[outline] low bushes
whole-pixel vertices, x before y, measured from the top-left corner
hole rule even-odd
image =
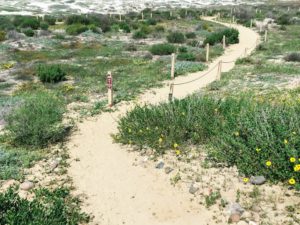
[[[176,52],[176,47],[174,45],[170,44],[156,44],[151,46],[150,51],[153,55],[169,55]]]
[[[184,43],[185,41],[185,37],[183,33],[179,32],[171,32],[167,37],[168,42],[171,43]]]
[[[82,33],[88,30],[89,30],[88,26],[80,24],[73,24],[71,25],[66,28],[66,32],[70,35],[77,35]]]
[[[230,166],[236,165],[240,172],[246,176],[257,175],[265,175],[269,180],[286,182],[293,177],[300,184],[300,155],[298,150],[300,146],[300,107],[297,98],[282,94],[271,97],[262,96],[256,97],[248,95],[239,98],[231,97],[220,99],[206,96],[200,97],[191,97],[181,100],[177,100],[170,104],[165,103],[158,106],[137,107],[119,121],[119,135],[115,138],[120,142],[125,144],[132,143],[141,147],[147,146],[156,150],[158,154],[164,153],[167,149],[172,149],[175,142],[180,146],[192,144],[206,144],[210,146],[209,157]]]
[[[38,29],[40,27],[40,23],[36,18],[32,17],[33,18],[24,18],[24,19],[21,25],[22,28],[30,28],[34,30]]]
[[[235,29],[231,28],[230,30],[229,28],[221,31],[214,32],[207,36],[207,37],[204,41],[204,45],[208,43],[211,45],[222,42],[224,34],[226,38],[226,44],[234,44],[239,43],[239,31]]]
[[[42,82],[55,83],[62,81],[65,79],[66,73],[62,68],[60,65],[48,65],[44,64],[46,65],[39,65],[37,68],[37,74],[39,78]]]
[[[4,193],[0,193],[0,224],[37,225],[44,224],[59,225],[63,224],[68,225],[73,225],[85,223],[89,221],[89,217],[84,213],[80,212],[79,200],[70,196],[69,190],[63,188],[59,188],[53,191],[45,189],[40,189],[35,191],[35,196],[32,201],[22,198],[18,194],[14,189],[10,189]]]
[[[286,61],[295,62],[300,62],[300,51],[299,53],[296,52],[288,54],[285,58]]]
[[[185,35],[187,39],[192,39],[196,38],[196,33],[192,32],[188,32],[190,33],[186,33]]]
[[[196,62],[182,61],[177,61],[175,64],[175,74],[176,76],[181,75],[183,75],[187,73],[191,73],[201,71],[202,71],[207,67],[204,64]],[[171,69],[171,65],[169,65],[168,68],[169,71]]]
[[[33,37],[35,34],[35,32],[30,28],[27,29],[22,32],[27,36],[29,37]]]
[[[0,29],[0,42],[4,41],[6,38],[6,32],[5,31],[1,31]]]
[[[280,16],[276,19],[276,22],[280,25],[289,25],[291,24],[291,20],[290,15],[286,14],[284,14]]]
[[[32,147],[36,147],[38,148],[47,146],[49,143],[53,143],[61,140],[66,136],[66,131],[61,124],[62,119],[65,108],[65,104],[54,95],[44,91],[40,91],[33,94],[33,93],[24,96],[24,100],[19,107],[15,108],[5,119],[7,123],[6,128],[8,137],[11,143],[18,146]]]
[[[133,38],[136,39],[143,39],[147,38],[147,34],[139,30],[135,32],[134,31]]]
[[[179,60],[188,61],[195,61],[196,59],[196,55],[193,53],[189,53],[185,52],[187,53],[180,53],[177,55],[177,59]]]

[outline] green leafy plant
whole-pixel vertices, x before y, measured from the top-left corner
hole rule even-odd
[[[167,37],[168,42],[171,43],[184,43],[185,41],[185,37],[183,33],[179,32],[175,31],[177,32],[171,32]]]
[[[150,51],[153,55],[169,55],[176,52],[176,47],[174,45],[170,44],[156,44],[151,46]]]
[[[196,38],[196,33],[194,32],[189,32],[185,34],[185,35],[187,39],[192,39]]]
[[[34,191],[35,195],[32,201],[25,199],[21,198],[18,194],[14,189],[11,188],[4,193],[0,193],[0,224],[37,225],[45,224],[58,225],[74,225],[89,222],[89,217],[87,214],[80,212],[79,200],[70,196],[70,192],[68,189],[60,188],[56,189],[52,191],[45,189],[41,189]]]
[[[177,59],[179,60],[188,61],[195,61],[196,59],[196,55],[193,53],[180,53],[177,55]]]
[[[299,52],[294,52],[289,54],[285,57],[286,62],[287,61],[294,62],[300,62],[300,52],[298,53]]]
[[[66,73],[62,68],[61,65],[54,65],[40,64],[37,68],[37,74],[39,78],[42,82],[55,83],[62,81],[65,79]]]
[[[54,95],[43,91],[39,91],[33,94],[28,94],[24,96],[24,100],[19,107],[15,108],[5,119],[7,123],[5,128],[8,133],[8,138],[12,144],[19,146],[32,147],[36,147],[38,148],[47,146],[48,144],[56,142],[61,140],[67,135],[67,130],[61,124],[65,108],[65,104],[59,99]]]
[[[228,28],[223,30],[215,32],[214,32],[208,35],[204,41],[204,45],[208,43],[211,45],[213,45],[217,43],[219,43],[223,40],[223,36],[227,37],[226,38],[226,44],[234,44],[239,43],[239,31],[235,29],[231,28]]]
[[[35,32],[30,28],[26,29],[22,32],[25,34],[25,35],[29,37],[33,37],[35,34]]]
[[[5,31],[1,31],[0,29],[0,42],[4,41],[6,38],[6,32]]]
[[[66,29],[66,32],[70,35],[77,35],[82,33],[88,30],[89,30],[88,26],[80,24],[71,24],[73,25],[69,25]]]

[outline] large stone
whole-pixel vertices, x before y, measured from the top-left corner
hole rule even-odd
[[[257,185],[261,185],[265,183],[266,182],[266,178],[263,176],[252,176],[250,179],[251,184]]]
[[[26,191],[28,191],[35,187],[34,183],[33,183],[29,181],[27,181],[23,182],[20,186],[20,189]]]

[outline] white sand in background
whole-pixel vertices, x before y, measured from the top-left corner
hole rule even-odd
[[[245,3],[250,4],[260,4],[264,2],[264,0],[83,0],[85,1],[74,0],[74,2],[66,0],[45,0],[41,1],[35,0],[20,0],[16,1],[6,0],[0,0],[0,14],[37,14],[64,13],[68,12],[79,13],[88,13],[92,12],[103,13],[123,13],[131,11],[139,11],[147,7],[150,7],[156,9],[160,8],[165,9],[175,8],[196,7],[204,7],[210,5],[236,5]],[[54,10],[51,6],[57,6]]]
[[[211,221],[213,213],[205,209],[196,202],[190,201],[191,196],[186,189],[181,189],[171,186],[169,178],[161,170],[157,170],[153,168],[134,167],[133,164],[137,153],[128,153],[121,145],[114,143],[110,135],[117,132],[117,119],[133,107],[134,102],[119,104],[118,111],[111,113],[104,113],[100,115],[95,119],[85,121],[79,124],[78,132],[72,136],[69,145],[72,161],[69,173],[74,180],[74,184],[79,193],[83,193],[87,196],[85,210],[95,216],[94,223],[104,225],[119,225],[123,224],[132,225],[200,225],[213,224]],[[253,50],[256,42],[259,37],[257,33],[247,28],[237,25],[233,25],[240,31],[240,43],[229,47],[224,54],[209,65],[209,69],[214,67],[220,60],[227,61],[237,60],[248,47],[248,53]],[[216,69],[214,72],[200,80],[189,84],[175,87],[175,97],[182,98],[196,91],[212,82],[216,79]],[[167,85],[162,88],[153,89],[140,96],[140,103],[158,103],[167,100],[169,89]],[[187,81],[200,76],[206,72],[204,71],[176,78],[175,83]],[[234,67],[234,63],[223,65],[223,72],[228,71]]]

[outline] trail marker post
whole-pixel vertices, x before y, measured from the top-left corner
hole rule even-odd
[[[107,80],[108,96],[108,103],[109,107],[112,107],[113,105],[113,80],[112,73],[109,71],[107,74]]]
[[[223,35],[223,48],[225,51],[226,47],[226,37],[227,36]]]
[[[210,61],[209,60],[209,58],[210,46],[208,42],[206,45],[206,62]]]
[[[153,12],[151,10],[150,17],[151,18],[153,18]]]
[[[119,19],[120,23],[122,20],[122,16],[123,15],[119,14]]]
[[[171,79],[174,80],[175,76],[175,53],[172,53],[171,58]]]
[[[172,11],[170,11],[170,17],[174,16],[173,15]]]
[[[251,19],[250,24],[250,28],[254,27],[253,26],[253,19]]]
[[[142,20],[144,20],[144,14],[142,10],[141,17],[142,15]]]

